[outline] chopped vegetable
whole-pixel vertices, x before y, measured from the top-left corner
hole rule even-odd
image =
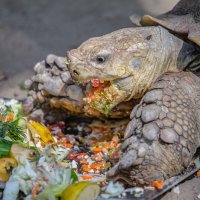
[[[22,116],[21,114],[22,108],[21,104],[19,104],[15,101],[8,103],[7,103],[0,99],[0,138],[5,138],[3,137],[8,136],[14,141],[23,141],[25,137],[25,134],[23,128],[19,125],[19,121]]]
[[[41,193],[40,193],[36,196],[36,200],[43,200],[56,199],[56,197],[60,197],[65,189],[70,184],[71,180],[71,170],[69,169],[59,169],[59,168],[54,171],[57,173],[53,175],[57,177],[55,177],[51,176],[54,174],[48,173],[49,175],[48,179],[50,182]]]
[[[23,140],[25,136],[25,135],[22,128],[18,126],[18,120],[14,120],[16,121],[0,121],[0,137],[5,137],[7,134],[12,140],[17,141],[23,141]]]
[[[11,156],[5,159],[13,159],[18,165],[13,171],[6,185],[3,200],[14,200],[18,198],[40,200],[46,199],[57,200],[61,198],[65,200],[75,199],[80,200],[86,199],[91,200],[96,199],[100,191],[100,187],[96,183],[103,185],[107,185],[106,172],[111,165],[110,158],[116,159],[119,155],[120,138],[122,138],[125,125],[109,128],[101,123],[101,125],[86,123],[87,127],[81,124],[74,124],[79,133],[75,135],[68,128],[66,123],[60,122],[46,126],[34,121],[28,121],[23,117],[20,104],[9,104],[4,103],[0,115],[0,120],[7,125],[13,123],[19,130],[15,131],[10,134],[8,128],[4,133],[0,132],[0,146],[0,156]],[[91,94],[92,102],[104,95],[104,86],[108,84],[94,80],[93,82],[94,90]],[[73,196],[68,196],[68,192],[74,188],[78,188]],[[6,179],[9,177],[8,167],[6,170],[8,173]],[[92,181],[84,183],[79,181]],[[20,129],[23,133],[19,135]],[[2,169],[0,167],[0,175]],[[12,187],[9,192],[9,187]],[[1,99],[0,106],[1,108]]]
[[[71,178],[73,183],[78,181],[78,177],[75,171],[73,169],[71,172]]]
[[[35,135],[41,136],[40,137],[41,139],[44,144],[46,144],[48,142],[55,142],[48,128],[45,126],[37,122],[33,121],[28,121],[27,124],[30,131],[33,137],[35,137]]]
[[[1,158],[0,161],[0,182],[4,182],[8,181],[10,174],[12,170],[13,167],[14,169],[17,165],[17,163],[15,159],[11,158]]]
[[[8,157],[11,147],[13,143],[14,142],[4,139],[5,138],[0,138],[0,158],[4,157]]]
[[[65,189],[61,197],[62,199],[63,200],[95,200],[98,196],[100,192],[100,188],[97,184],[89,182],[78,182],[80,183],[75,183],[70,185],[70,186]]]
[[[95,88],[99,87],[100,81],[99,79],[92,79],[91,82],[92,86]]]
[[[34,150],[23,147],[17,144],[13,144],[10,150],[9,155],[10,157],[15,159],[16,160],[21,163],[25,163],[25,160],[28,159],[33,159],[35,154],[35,151]]]
[[[162,180],[156,180],[158,181],[154,181],[152,184],[152,186],[156,188],[157,189],[161,189],[159,190],[163,189],[164,185],[164,181]]]
[[[6,184],[3,194],[3,200],[16,200],[18,196],[20,188],[19,187],[19,183],[18,181],[13,179],[13,177],[10,177],[7,183]]]
[[[102,188],[103,192],[101,195],[103,198],[117,197],[121,195],[124,191],[125,190],[122,184],[117,182],[115,183],[114,184],[111,180],[108,185]]]
[[[197,176],[200,177],[200,170],[198,171],[197,172]]]
[[[83,175],[80,177],[84,180],[89,180],[95,177],[93,176],[95,175]]]

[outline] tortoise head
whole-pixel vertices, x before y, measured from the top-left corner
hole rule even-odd
[[[82,44],[76,49],[69,51],[67,54],[69,65],[69,69],[73,78],[81,83],[87,83],[94,79],[98,79],[102,82],[106,81],[110,83],[108,88],[106,89],[109,94],[111,100],[108,108],[112,108],[122,101],[125,101],[131,98],[137,99],[142,97],[143,95],[158,76],[167,71],[177,71],[176,64],[178,54],[183,42],[161,27],[139,27],[137,28],[128,28],[122,29],[100,37],[96,37],[88,40]],[[101,101],[101,105],[105,103]]]

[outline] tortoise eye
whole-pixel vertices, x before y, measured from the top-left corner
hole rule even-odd
[[[106,57],[104,56],[97,56],[96,59],[97,63],[99,63],[100,64],[105,62],[106,61]]]

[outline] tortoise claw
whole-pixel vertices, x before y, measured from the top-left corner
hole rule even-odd
[[[83,88],[75,84],[71,77],[69,72],[67,68],[67,62],[65,58],[56,56],[56,55],[51,54],[46,57],[45,61],[41,61],[34,66],[35,75],[31,79],[25,82],[25,86],[29,91],[28,96],[24,103],[24,110],[26,114],[30,114],[35,117],[35,113],[40,108],[43,110],[43,114],[39,119],[40,121],[44,114],[48,114],[48,111],[54,108],[64,109],[67,112],[77,113],[76,112],[80,113],[83,107],[83,99],[84,95]]]

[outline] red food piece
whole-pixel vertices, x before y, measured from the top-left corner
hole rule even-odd
[[[84,156],[88,154],[84,153],[78,153],[76,154],[68,153],[67,158],[70,159],[78,160],[83,159]]]
[[[91,82],[92,86],[95,88],[99,87],[100,83],[100,80],[98,79],[92,79]]]

